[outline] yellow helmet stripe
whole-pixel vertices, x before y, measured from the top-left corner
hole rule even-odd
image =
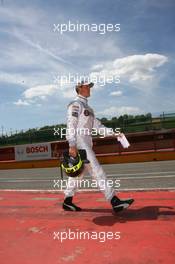
[[[79,160],[78,164],[77,164],[74,166],[70,168],[66,168],[62,163],[61,166],[65,171],[67,173],[75,172],[81,168],[83,162],[82,161],[79,153],[78,152]]]

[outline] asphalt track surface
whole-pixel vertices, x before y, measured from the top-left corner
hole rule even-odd
[[[113,185],[117,191],[121,191],[144,190],[154,190],[158,189],[163,190],[175,190],[175,161],[153,161],[155,162],[133,163],[121,164],[103,165],[104,169],[107,174],[107,179],[113,181]],[[59,168],[45,168],[43,169],[2,170],[0,170],[0,190],[35,190],[58,191],[63,190],[67,183],[61,185],[60,180],[61,180]],[[93,183],[92,187],[92,179],[91,175],[85,175],[83,179],[88,180],[80,185],[80,190],[93,190],[97,189]],[[64,177],[64,181],[66,182],[67,178],[68,177]],[[119,182],[120,186],[117,186]]]

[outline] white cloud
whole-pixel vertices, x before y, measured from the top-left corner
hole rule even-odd
[[[93,71],[99,71],[103,69],[103,64],[96,64],[98,65],[93,65],[91,69]]]
[[[14,102],[15,105],[20,106],[27,106],[31,104],[27,101],[19,99],[18,101]]]
[[[26,99],[39,98],[44,99],[48,96],[49,96],[53,95],[56,91],[58,86],[54,85],[48,84],[50,85],[41,85],[33,87],[30,88],[26,90],[23,94]]]
[[[119,116],[125,114],[138,114],[142,112],[138,107],[127,106],[115,107],[117,106],[112,106],[108,108],[103,110],[103,111],[98,112],[97,115],[104,116]]]
[[[152,80],[154,77],[155,68],[159,67],[167,61],[167,57],[157,54],[148,54],[144,55],[134,55],[115,60],[112,62],[105,65],[103,70],[96,72],[97,76],[106,76],[106,79],[108,79],[108,76],[112,76],[115,81],[115,74],[119,75],[129,80],[129,82],[142,82],[141,89],[145,89],[144,83],[149,80]],[[31,87],[26,90],[23,94],[25,100],[29,100],[33,98],[43,100],[50,96],[54,96],[57,94],[59,94],[65,98],[72,98],[75,94],[73,87],[75,85],[71,83],[61,83],[58,80],[56,84],[50,84],[36,85]],[[123,91],[114,91],[109,94],[115,96],[121,96]],[[128,108],[124,107],[118,110],[121,111],[135,111],[138,109],[132,108]],[[95,86],[95,89],[100,89],[104,88],[97,83]],[[96,69],[101,67],[103,65],[97,65]],[[113,108],[107,110],[106,114],[113,109]],[[94,72],[89,75],[93,77]]]
[[[133,55],[114,60],[114,61],[107,62],[104,66],[100,71],[92,72],[91,75],[104,76],[118,76],[131,83],[135,82],[135,83],[139,82],[144,83],[147,81],[151,81],[153,80],[155,76],[155,72],[156,68],[160,67],[168,61],[168,59],[166,56],[159,54],[148,54],[150,53],[143,55]],[[98,65],[95,65],[91,68],[95,69],[99,69]]]
[[[3,71],[0,75],[0,81],[10,83],[23,85],[26,90],[22,96],[21,94],[21,100],[19,106],[22,102],[31,98],[42,100],[49,96],[54,96],[57,91],[61,91],[60,96],[67,98],[71,98],[76,95],[73,86],[75,85],[63,85],[61,88],[59,82],[56,88],[50,84],[53,80],[51,75],[56,72],[60,72],[63,74],[76,71],[80,74],[83,70],[80,57],[87,58],[88,66],[91,62],[91,60],[96,60],[95,56],[103,54],[103,57],[115,54],[121,54],[121,53],[114,40],[108,39],[102,43],[101,39],[93,37],[90,44],[85,38],[88,36],[84,34],[72,34],[74,35],[65,34],[60,37],[55,33],[54,35],[52,26],[53,18],[47,10],[43,9],[38,9],[34,6],[21,6],[12,2],[9,6],[5,5],[0,10],[0,22],[6,26],[0,29],[0,30],[4,36],[0,44],[1,48],[0,50],[1,64]],[[64,21],[64,14],[61,12],[57,12],[55,19]],[[77,63],[73,63],[69,62],[69,58],[75,60],[76,56],[78,58]],[[97,69],[100,70],[103,66],[100,62]],[[85,70],[88,71],[89,65]],[[79,44],[84,42],[83,46]],[[32,20],[28,18],[32,16]],[[93,70],[97,70],[96,66]],[[97,85],[96,87],[102,88]]]
[[[161,66],[169,60],[166,56],[158,54],[148,54],[150,53],[143,55],[134,55],[126,57],[119,59],[117,59],[113,62],[114,72],[117,71],[117,73],[121,76],[125,76],[130,79],[129,80],[130,82],[137,81],[144,81],[153,78],[155,69]]]
[[[122,95],[122,91],[118,90],[120,91],[114,91],[110,93],[110,95],[115,96],[121,96]]]
[[[23,99],[20,99],[16,102],[13,103],[18,106],[27,105],[25,106],[33,104],[38,105],[38,101],[42,101],[50,97],[52,98],[56,96],[58,97],[62,96],[65,98],[72,98],[75,96],[75,92],[71,84],[63,85],[50,84],[46,84],[48,85],[40,85],[36,86],[26,89],[23,93]]]
[[[97,64],[92,66],[90,75],[97,74],[97,75],[114,76],[119,75],[125,81],[129,81],[134,86],[143,90],[144,84],[151,81],[155,83],[156,68],[160,67],[168,60],[166,56],[158,54],[133,55],[117,59],[112,59],[122,55],[121,50],[117,44],[119,43],[119,35],[117,39],[107,38],[103,41],[99,38],[93,37],[90,42],[86,41],[88,35],[82,34],[64,34],[61,38],[53,33],[52,22],[53,19],[47,11],[43,9],[38,9],[34,7],[26,7],[14,4],[8,6],[4,6],[0,11],[0,21],[6,25],[1,30],[4,35],[6,34],[10,41],[4,43],[2,40],[0,53],[1,61],[1,65],[4,70],[0,76],[0,81],[22,85],[27,88],[21,97],[16,103],[16,105],[29,104],[33,103],[37,104],[39,100],[44,100],[49,97],[54,97],[57,93],[59,97],[70,98],[75,96],[73,85],[65,84],[61,87],[59,83],[51,84],[53,80],[51,74],[57,72],[64,74],[70,71],[74,73],[75,69],[80,72],[84,70],[87,72],[94,61],[98,61]],[[118,96],[122,95],[122,91],[114,91],[109,95]],[[64,18],[64,14],[58,11],[56,19]],[[87,61],[87,66],[82,66],[81,57]],[[103,89],[103,87],[97,83],[94,89]],[[77,63],[71,64],[68,59],[75,61],[77,57]],[[105,58],[110,58],[110,61],[105,62]],[[142,85],[135,86],[139,83]]]

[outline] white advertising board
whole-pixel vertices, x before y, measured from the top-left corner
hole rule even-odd
[[[29,160],[35,160],[50,159],[51,157],[51,144],[49,143],[36,143],[38,144],[33,144],[19,145],[15,146],[15,159],[16,161]]]

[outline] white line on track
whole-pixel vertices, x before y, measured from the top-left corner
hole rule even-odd
[[[164,188],[163,187],[157,188],[125,188],[116,190],[119,192],[124,191],[153,191],[151,190],[156,191],[161,191],[165,190],[164,191],[168,190],[174,192],[175,192],[175,185],[174,187],[170,187]],[[3,192],[12,192],[10,191],[15,192],[41,192],[58,193],[63,192],[63,190],[54,190],[42,189],[44,190],[40,189],[36,190],[37,189],[4,189],[0,190],[1,193],[1,191]],[[97,189],[80,189],[82,190],[78,190],[78,192],[99,192],[97,191],[101,192]]]
[[[115,173],[113,174],[108,174],[108,176],[113,176],[116,175],[114,176],[120,175],[118,176],[125,175],[127,176],[132,175],[130,176],[135,175],[143,175],[158,174],[168,174],[175,173],[175,171],[167,171],[163,172],[144,172],[136,173],[132,173],[124,174],[126,173],[120,174]]]
[[[136,179],[139,177],[122,177],[125,176],[131,176],[129,175],[133,176],[140,175],[140,177],[144,178],[145,176],[142,177],[142,175],[146,175],[159,174],[167,174],[169,175],[164,175],[167,177],[175,176],[175,171],[168,171],[166,172],[149,172],[143,173],[145,172],[135,173],[131,173],[125,174],[127,173],[121,174],[122,173],[118,174],[114,173],[115,174],[107,174],[108,177],[113,176],[120,176],[119,179],[132,179],[136,178]],[[15,178],[10,179],[8,178],[0,178],[0,180],[10,180],[12,182],[14,180],[18,180],[33,181],[37,180],[38,181],[48,181],[56,179],[52,177],[53,178],[47,178],[47,180],[41,179],[33,179],[17,178],[13,179]],[[157,175],[152,177],[157,177],[158,179],[158,177],[162,178],[165,176],[162,175],[162,176]],[[170,175],[172,173],[174,174]],[[146,178],[148,178],[147,176]]]
[[[167,178],[171,178],[175,177],[175,175],[169,175],[163,176],[164,175],[157,176],[159,175],[155,176],[145,176],[141,177],[143,176],[139,177],[117,177],[117,179],[125,180],[136,179],[140,180],[145,179],[151,179],[158,178],[162,178],[166,179]]]
[[[18,183],[22,182],[20,183],[29,182],[48,182],[56,180],[58,180],[58,178],[46,179],[24,179],[26,178],[22,179],[21,178],[19,179],[9,179],[3,178],[5,179],[0,179],[0,182],[3,183],[13,183],[18,182]],[[147,179],[164,178],[164,179],[169,178],[174,178],[175,176],[175,175],[155,175],[153,176],[147,176],[133,177],[116,177],[116,180],[129,180],[134,179],[138,180]],[[107,178],[109,181],[109,179],[112,180],[113,178],[114,177]],[[88,178],[84,178],[84,180],[88,180]],[[106,175],[108,176],[112,176],[111,173],[110,175]],[[113,176],[118,176],[114,174]],[[121,174],[119,175],[121,176]]]

